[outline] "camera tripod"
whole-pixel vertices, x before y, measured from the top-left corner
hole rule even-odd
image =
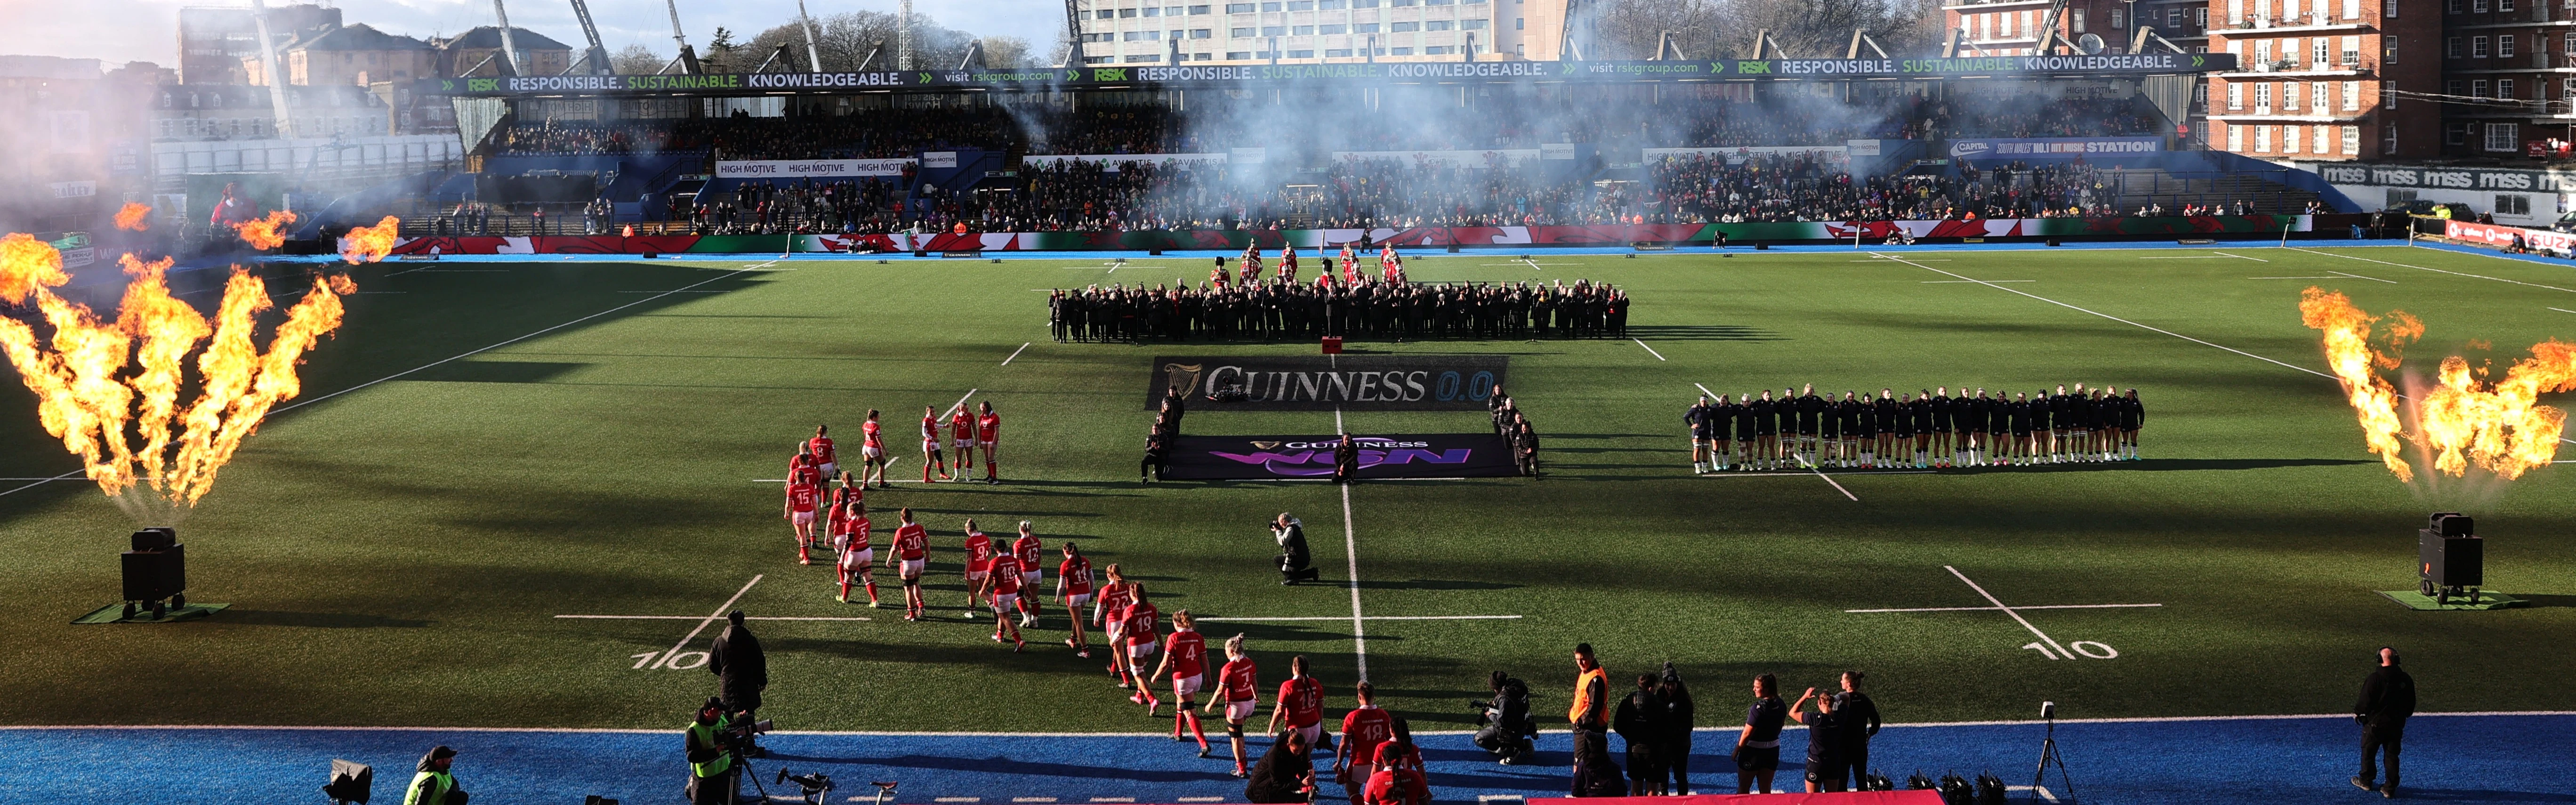
[[[2054,707],[2047,707],[2043,713],[2047,725],[2041,754],[2034,777],[2030,799],[2033,804],[2041,801],[2041,791],[2046,773],[2053,765],[2060,774],[2062,787],[2060,796],[2049,801],[2071,805],[2077,801],[2072,788],[2071,779],[2063,762],[2062,755],[2054,739]]]

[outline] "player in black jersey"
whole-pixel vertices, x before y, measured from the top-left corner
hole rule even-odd
[[[1733,437],[1741,406],[1734,403],[1729,396],[1721,394],[1711,410],[1711,432],[1712,438],[1707,466],[1711,472],[1730,468],[1732,461]]]
[[[1697,398],[1694,404],[1686,410],[1683,419],[1690,442],[1693,471],[1697,474],[1706,472],[1715,439],[1713,435],[1713,410],[1709,398],[1704,395]]]
[[[1820,416],[1826,407],[1825,401],[1814,393],[1812,384],[1806,384],[1796,400],[1796,421],[1798,441],[1796,452],[1800,462],[1812,465],[1818,460],[1818,437],[1820,430]]]
[[[2046,459],[2048,463],[2063,463],[2071,449],[2070,439],[2072,419],[2065,385],[2059,384],[2053,394],[2043,396],[2051,414],[2050,444]]]
[[[1753,463],[1753,455],[1758,449],[1761,420],[1767,416],[1767,407],[1756,399],[1753,393],[1743,395],[1738,421],[1736,452],[1734,467],[1739,470],[1749,470]]]
[[[1910,457],[1917,438],[1913,408],[1916,401],[1911,394],[1902,395],[1892,411],[1894,421],[1894,437],[1892,441],[1895,452],[1880,458],[1888,466],[1910,466]]]
[[[1817,447],[1811,450],[1811,461],[1819,466],[1839,466],[1839,452],[1842,420],[1839,405],[1827,395],[1817,398],[1818,420]]]
[[[1997,392],[1989,411],[1989,433],[1992,446],[1987,457],[1988,462],[1995,465],[2007,464],[2013,448],[2013,439],[2010,408],[2011,399],[2006,392]]]
[[[2037,395],[2029,400],[2032,432],[2023,448],[2023,464],[2045,464],[2047,452],[2051,449],[2054,411],[2049,401],[2049,391],[2044,387],[2038,390]]]
[[[2116,459],[2118,442],[2117,425],[2118,415],[2116,389],[2096,389],[2091,400],[2091,423],[2094,436],[2093,461],[2107,462]]]
[[[1912,447],[1912,466],[1919,469],[1930,467],[1930,445],[1933,435],[1934,416],[1930,390],[1920,390],[1908,407],[1913,420],[1914,440]]]
[[[2089,461],[2093,439],[2091,426],[2092,412],[2091,392],[2081,383],[2076,383],[2073,388],[2065,415],[2069,418],[2071,446],[2067,450],[2069,461]]]
[[[1758,402],[1753,404],[1755,425],[1758,429],[1754,449],[1748,463],[1748,469],[1757,470],[1768,469],[1772,459],[1778,452],[1778,425],[1781,403],[1773,400],[1769,389],[1763,389]]]
[[[2026,394],[2017,394],[2013,407],[2015,420],[2013,464],[2032,464],[2037,462],[2037,440],[2034,434],[2045,427],[2042,423],[2047,415],[2044,404],[2033,403]]]
[[[2120,400],[2119,428],[2120,432],[2120,456],[2126,460],[2140,460],[2138,449],[2138,433],[2143,423],[2143,409],[2136,387],[2131,387]]]
[[[1946,467],[1952,463],[1952,399],[1948,396],[1946,386],[1937,388],[1931,402],[1932,416],[1932,427],[1930,452],[1933,466]]]
[[[1838,405],[1838,412],[1843,419],[1844,444],[1843,449],[1844,465],[1848,467],[1866,467],[1865,459],[1874,443],[1877,431],[1871,403],[1868,398],[1856,398],[1853,392],[1849,391]]]

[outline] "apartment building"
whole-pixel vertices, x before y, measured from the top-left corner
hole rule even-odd
[[[1315,63],[1379,61],[1440,61],[1555,58],[1555,41],[1529,35],[1536,32],[1561,31],[1564,0],[1256,0],[1252,2],[1181,2],[1177,0],[1079,0],[1082,62],[1092,64],[1188,64]],[[1551,7],[1558,22],[1551,28],[1545,17]]]
[[[2458,157],[2493,157],[2528,153],[2535,142],[2547,149],[2547,140],[2575,140],[2576,107],[2576,0],[2441,0],[2442,37],[2441,41],[2442,155]]]
[[[2225,0],[2212,0],[2207,47],[2238,56],[2239,70],[2210,77],[2207,137],[2212,147],[2267,159],[2347,160],[2424,158],[2438,154],[2441,106],[2416,94],[2433,91],[2444,73],[2433,36],[2411,32],[2433,30],[2439,23],[2430,0]]]

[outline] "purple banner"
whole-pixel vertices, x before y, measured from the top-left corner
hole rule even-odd
[[[1249,480],[1332,477],[1334,467],[1334,445],[1339,437],[1331,435],[1304,436],[1181,436],[1175,441],[1162,477],[1171,480]],[[1492,434],[1434,434],[1430,435],[1354,436],[1359,445],[1358,478],[1420,478],[1505,477],[1519,474],[1508,443]]]

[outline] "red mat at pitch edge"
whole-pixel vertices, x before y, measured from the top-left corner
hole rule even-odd
[[[1798,793],[1594,798],[1529,798],[1525,805],[1942,805],[1938,792],[1930,790],[1900,790],[1894,791]]]

